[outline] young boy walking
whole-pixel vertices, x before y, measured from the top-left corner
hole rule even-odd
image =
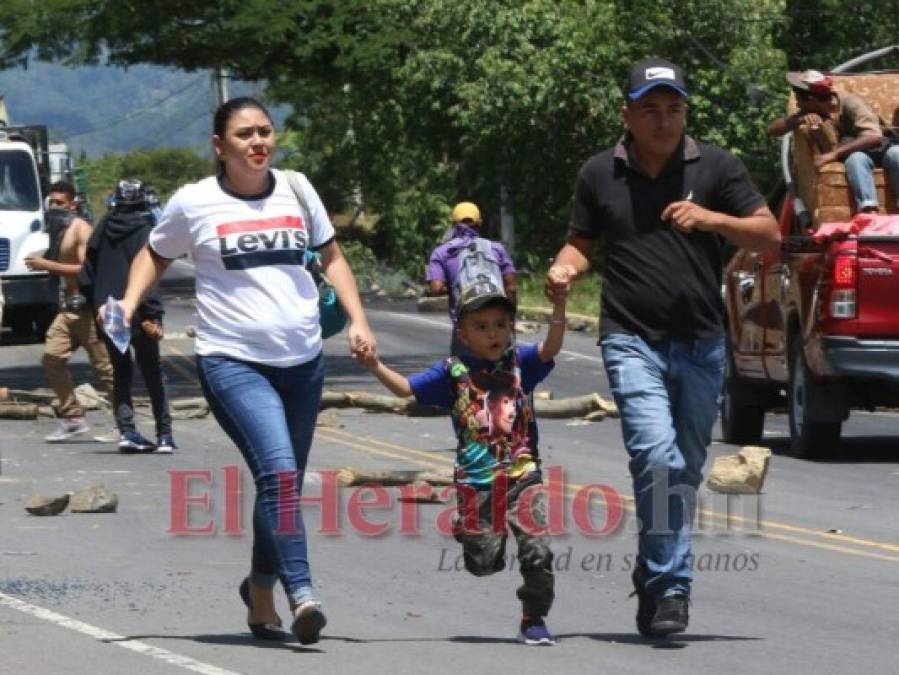
[[[394,394],[405,397],[414,395],[419,403],[449,408],[458,441],[454,478],[457,489],[458,515],[454,537],[462,544],[466,570],[479,577],[503,570],[508,526],[517,540],[519,567],[524,581],[516,593],[524,609],[517,640],[528,645],[553,645],[555,640],[544,622],[554,598],[553,557],[546,532],[546,506],[543,492],[537,492],[522,519],[518,504],[525,489],[542,484],[532,392],[554,366],[553,359],[561,349],[565,327],[565,299],[556,300],[546,339],[540,344],[517,347],[513,344],[515,306],[505,295],[500,277],[488,279],[482,276],[460,292],[457,338],[468,351],[449,358],[407,378],[386,366],[371,351],[360,360]]]

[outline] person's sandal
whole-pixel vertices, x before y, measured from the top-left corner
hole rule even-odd
[[[291,632],[295,635],[301,644],[306,645],[317,643],[321,632],[327,621],[320,602],[313,600],[307,600],[302,602],[298,606],[291,628]]]
[[[285,641],[289,635],[282,627],[282,622],[279,617],[277,623],[268,623],[262,622],[256,623],[252,623],[248,621],[247,625],[254,637],[261,640],[278,641]],[[249,578],[245,578],[240,585],[239,590],[240,597],[248,609],[252,612],[252,604],[249,592]]]

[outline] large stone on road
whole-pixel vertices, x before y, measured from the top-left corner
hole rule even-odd
[[[722,493],[737,494],[756,494],[761,492],[772,454],[769,448],[755,446],[744,446],[737,455],[720,456],[715,458],[712,469],[707,481],[707,487],[711,490]]]
[[[70,500],[69,493],[56,497],[48,497],[39,495],[35,495],[30,498],[25,506],[26,511],[32,515],[41,516],[53,516],[58,515],[63,512],[68,505]]]
[[[70,511],[74,513],[110,513],[117,511],[118,499],[116,494],[111,492],[102,485],[98,485],[81,490],[72,494],[70,501]]]

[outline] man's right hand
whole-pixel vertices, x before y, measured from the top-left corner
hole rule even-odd
[[[125,324],[130,326],[136,308],[129,303],[126,303],[124,299],[116,300],[122,310]],[[105,323],[106,303],[105,303],[99,307],[97,311],[97,319],[101,326]]]
[[[554,305],[565,301],[572,288],[572,285],[577,276],[577,272],[572,264],[557,264],[551,266],[546,275],[544,291],[548,300]]]
[[[811,129],[817,129],[824,121],[820,114],[814,113],[807,113],[799,117],[799,126],[804,125]]]
[[[31,271],[42,271],[47,269],[45,263],[47,262],[45,258],[36,256],[32,257],[26,257],[24,260],[26,267]]]

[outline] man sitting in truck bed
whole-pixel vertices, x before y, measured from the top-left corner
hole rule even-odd
[[[846,169],[846,176],[859,212],[877,212],[879,208],[873,172],[875,166],[882,166],[893,188],[893,195],[899,195],[899,146],[884,136],[880,121],[876,113],[858,96],[834,92],[833,79],[815,70],[787,73],[787,80],[794,92],[798,108],[796,113],[775,119],[768,126],[768,133],[773,136],[781,136],[805,124],[818,144],[820,153],[815,161],[816,169],[830,162],[843,161]],[[830,147],[825,139],[830,135],[838,141]],[[826,126],[831,126],[831,134],[826,133]]]

